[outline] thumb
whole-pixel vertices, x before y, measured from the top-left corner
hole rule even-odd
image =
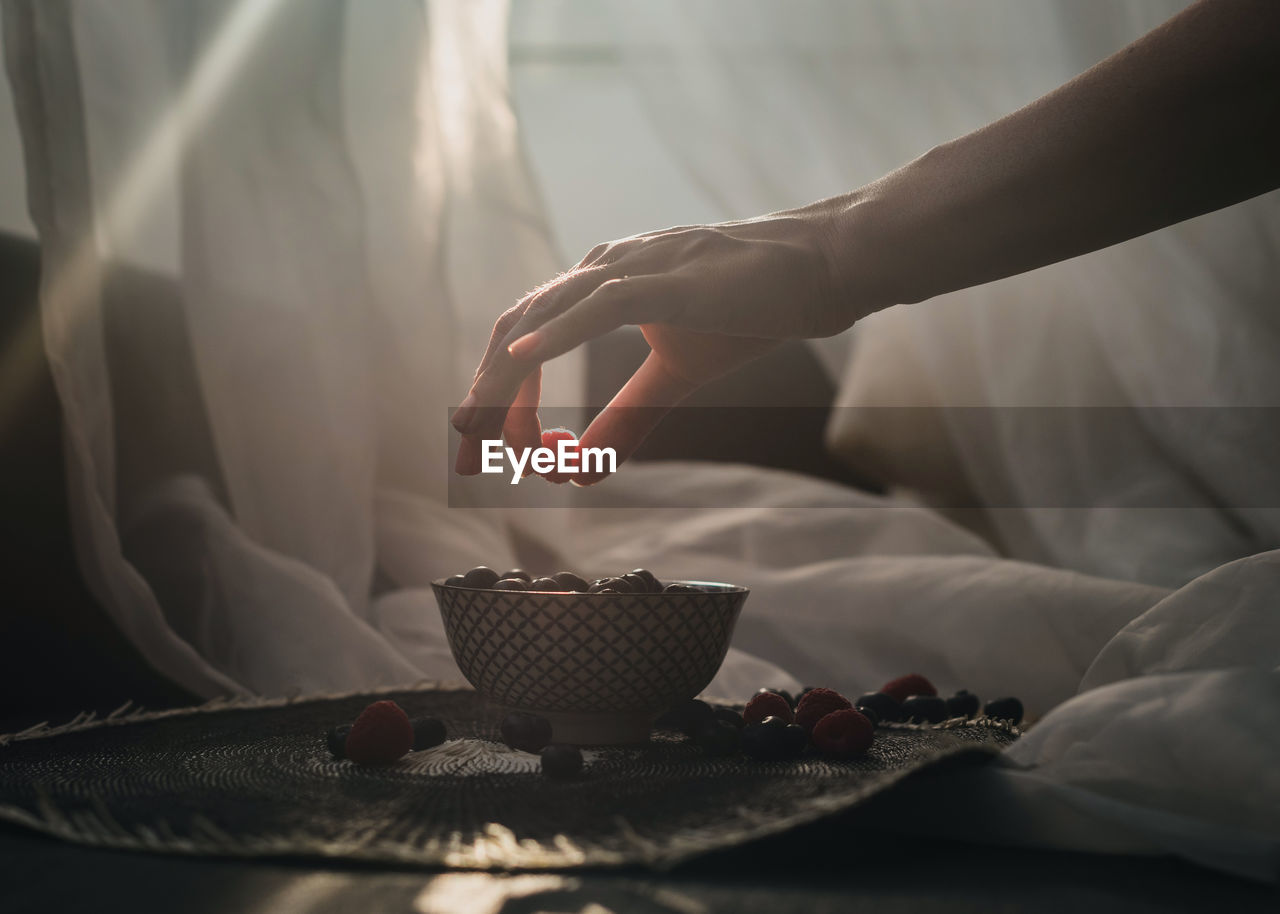
[[[661,420],[693,391],[697,385],[672,372],[657,352],[651,352],[635,373],[591,423],[581,438],[580,448],[613,448],[619,465],[631,457]],[[603,471],[574,475],[572,482],[584,486],[596,484],[610,474]]]

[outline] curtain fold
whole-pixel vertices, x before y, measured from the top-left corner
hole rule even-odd
[[[66,417],[73,508],[81,562],[99,601],[154,667],[201,695],[360,688],[430,677],[456,678],[425,582],[482,561],[517,563],[502,516],[481,513],[463,522],[447,508],[448,413],[465,392],[496,313],[556,271],[549,231],[522,158],[506,83],[506,3],[318,0],[196,0],[159,4],[145,0],[6,1],[4,9],[7,66],[24,141],[31,208],[46,259],[42,309],[47,349]],[[575,356],[548,376],[551,401],[578,403],[582,366]]]

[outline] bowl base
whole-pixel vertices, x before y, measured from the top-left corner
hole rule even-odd
[[[509,711],[519,711],[546,718],[552,724],[552,742],[582,746],[634,744],[647,742],[651,735],[651,725],[656,716],[647,712],[601,713],[557,712],[526,708],[509,707]]]

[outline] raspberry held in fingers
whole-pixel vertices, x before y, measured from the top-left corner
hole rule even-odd
[[[565,428],[554,428],[541,431],[541,447],[549,449],[558,455],[561,441],[573,443],[565,446],[566,450],[572,454],[575,462],[577,461],[578,439],[574,432]],[[554,469],[542,475],[549,483],[562,484],[571,480],[573,473],[565,472],[558,472]]]

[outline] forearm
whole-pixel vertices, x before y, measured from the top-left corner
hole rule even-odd
[[[826,201],[832,215],[833,268],[840,291],[875,308],[910,302],[1008,276],[1097,249],[1239,201],[1280,186],[1280,3],[1275,0],[1202,0],[1157,29],[1060,88],[999,121],[938,148],[846,198]]]

